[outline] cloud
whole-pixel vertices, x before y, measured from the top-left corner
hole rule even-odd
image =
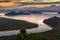
[[[40,2],[53,2],[60,1],[60,0],[15,0],[14,1],[25,2],[35,2],[33,1]],[[13,1],[13,0],[0,0],[1,1]]]
[[[10,0],[0,0],[2,2],[3,1],[7,2],[8,1],[12,1]]]
[[[19,0],[19,2],[55,2],[60,1],[60,0]]]

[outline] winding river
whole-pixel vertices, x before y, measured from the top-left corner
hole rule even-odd
[[[44,21],[42,20],[50,18],[54,16],[60,17],[60,14],[45,14],[47,15],[43,14],[32,14],[30,15],[26,15],[14,16],[9,17],[11,16],[0,16],[1,17],[12,19],[19,20],[25,20],[33,23],[37,23],[39,26],[40,27],[30,29],[26,29],[27,33],[36,33],[48,31],[48,30],[52,30],[54,28],[52,28],[42,22]],[[0,31],[0,36],[7,36],[14,35],[18,34],[20,30],[11,30],[9,31]]]

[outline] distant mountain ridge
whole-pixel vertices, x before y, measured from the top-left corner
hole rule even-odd
[[[29,11],[27,12],[35,10],[34,11],[46,12],[60,12],[60,5],[56,6],[57,5],[50,5],[52,6],[47,6],[42,8],[34,7],[35,6],[31,7],[26,7],[18,9],[1,9],[0,12],[6,12],[17,11]]]
[[[52,6],[47,6],[42,8],[32,7],[26,7],[23,9],[30,9],[39,10],[43,12],[52,12],[50,11],[55,12],[60,12],[60,5],[58,6],[54,5],[50,5]]]
[[[56,12],[60,11],[60,6],[59,6],[51,5],[53,6],[41,8],[41,10],[47,10],[54,11],[58,11]]]
[[[24,5],[35,4],[60,4],[60,2],[20,2],[20,4]]]

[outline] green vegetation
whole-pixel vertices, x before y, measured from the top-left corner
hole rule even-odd
[[[17,35],[17,40],[28,40],[29,38],[29,36],[26,32],[25,28],[22,28],[20,32],[21,33]]]
[[[25,29],[29,28],[33,28],[38,27],[38,24],[32,23],[22,20],[17,20],[5,18],[1,18],[0,16],[0,31],[11,30],[16,30],[22,28],[27,28]]]

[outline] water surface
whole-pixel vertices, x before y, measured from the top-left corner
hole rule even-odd
[[[30,29],[26,29],[27,33],[38,33],[48,31],[54,29],[49,26],[43,23],[44,19],[47,19],[55,16],[60,17],[60,14],[45,14],[47,15],[43,14],[32,14],[30,15],[26,15],[14,16],[9,16],[11,17],[7,16],[0,16],[1,17],[12,19],[19,20],[24,20],[29,22],[36,23],[40,26],[39,27]],[[14,35],[18,34],[20,30],[12,30],[10,31],[0,31],[0,36],[7,36]]]

